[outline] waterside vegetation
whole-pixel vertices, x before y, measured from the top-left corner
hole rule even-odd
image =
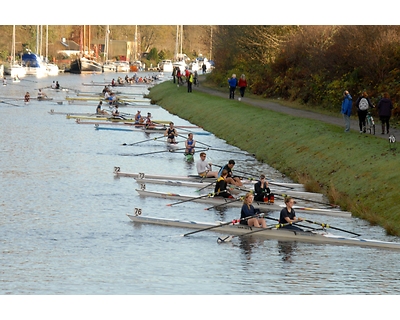
[[[331,203],[337,204],[344,210],[352,211],[353,216],[367,220],[373,225],[380,225],[391,235],[400,235],[400,204],[398,200],[398,190],[400,190],[400,172],[398,168],[398,156],[396,150],[391,150],[388,141],[372,135],[361,135],[355,132],[345,133],[341,127],[314,120],[299,118],[255,107],[242,102],[222,98],[195,91],[188,95],[186,87],[178,87],[171,82],[165,82],[152,88],[149,95],[153,101],[170,112],[213,133],[230,144],[255,155],[258,161],[267,163],[295,181],[304,184],[308,191],[325,193]]]

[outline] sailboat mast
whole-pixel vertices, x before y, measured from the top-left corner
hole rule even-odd
[[[135,50],[134,59],[136,63],[138,56],[137,54],[138,52],[137,35],[137,24],[135,27],[135,37],[134,41],[135,45]]]
[[[48,25],[46,25],[46,40],[45,55],[45,61],[48,62]]]
[[[183,25],[181,25],[180,40],[180,56],[182,59],[182,54],[183,38]]]
[[[12,52],[11,56],[12,62],[11,60],[11,65],[12,67],[15,61],[15,25],[13,25],[13,31],[12,46]]]
[[[178,52],[179,36],[179,27],[177,24],[176,29],[176,42],[175,46],[174,59],[176,62],[178,59]]]

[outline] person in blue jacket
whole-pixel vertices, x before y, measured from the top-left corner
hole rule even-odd
[[[341,112],[343,115],[345,123],[345,132],[349,132],[350,130],[350,118],[352,110],[352,98],[348,91],[346,90],[343,95],[344,97],[342,103]]]
[[[234,94],[237,86],[238,80],[237,82],[236,74],[233,74],[231,78],[228,78],[229,90],[229,99],[234,99]]]

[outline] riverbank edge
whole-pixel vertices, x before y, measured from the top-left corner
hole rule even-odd
[[[366,166],[356,168],[357,162],[347,162],[347,156],[359,157],[361,153],[367,157],[375,157],[375,162],[378,167],[382,165],[381,161],[390,161],[388,168],[393,166],[393,161],[397,159],[395,154],[384,152],[381,158],[375,156],[373,152],[369,154],[372,143],[378,149],[387,149],[387,143],[376,137],[363,136],[367,144],[359,145],[361,136],[343,133],[343,128],[312,120],[295,118],[275,112],[252,107],[245,103],[222,98],[199,92],[187,93],[186,85],[180,87],[168,81],[151,89],[149,96],[153,101],[170,112],[197,125],[201,126],[227,142],[255,155],[258,160],[267,163],[297,182],[303,183],[308,190],[325,194],[331,202],[338,205],[344,210],[351,211],[355,217],[364,219],[375,225],[381,225],[390,235],[400,235],[399,217],[396,213],[399,209],[393,200],[392,191],[399,187],[398,182],[388,186],[387,182],[394,180],[393,176],[385,178],[387,170],[378,175],[367,173],[372,170]],[[269,127],[274,127],[274,136],[269,132],[264,135],[259,144],[254,145],[252,137],[257,137],[257,132],[262,132]],[[377,191],[386,189],[388,197],[378,196]],[[287,127],[282,131],[282,125]]]

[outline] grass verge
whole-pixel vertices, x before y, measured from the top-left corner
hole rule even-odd
[[[344,133],[342,128],[314,120],[299,118],[251,106],[245,103],[218,97],[194,91],[189,95],[185,87],[178,87],[171,82],[165,82],[152,88],[149,95],[153,101],[170,112],[213,133],[228,143],[255,155],[258,160],[267,163],[297,182],[303,183],[309,191],[320,192],[327,195],[331,203],[339,205],[345,210],[351,211],[353,215],[383,227],[391,235],[400,235],[400,206],[398,194],[400,182],[399,160],[396,151],[390,151],[388,141],[369,135],[361,135],[355,132]]]

